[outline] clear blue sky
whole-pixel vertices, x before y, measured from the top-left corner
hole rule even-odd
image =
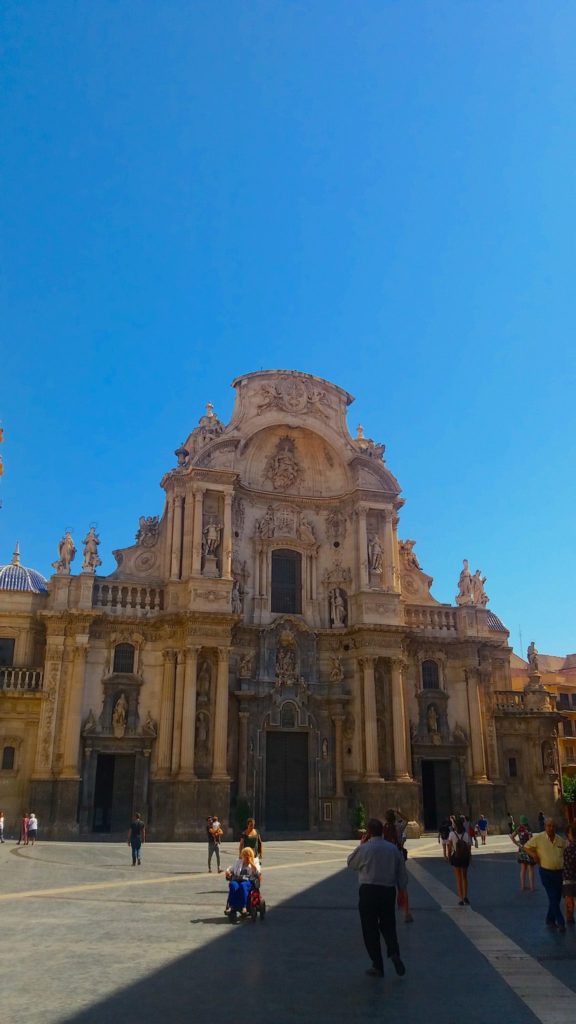
[[[78,544],[91,522],[98,523],[105,572],[115,567],[111,549],[132,543],[139,515],[162,512],[161,475],[174,464],[173,451],[195,424],[209,398],[223,420],[231,413],[233,376],[260,368],[296,368],[331,379],[356,395],[349,422],[387,445],[386,462],[399,479],[406,499],[399,535],[417,539],[417,552],[440,600],[453,601],[463,556],[486,574],[492,609],[508,624],[514,646],[534,639],[542,652],[576,652],[575,391],[576,6],[572,0],[429,0],[161,0],[62,0],[58,3],[4,0],[0,16],[3,44],[1,80],[1,414],[5,429],[0,558],[8,562],[18,537],[24,562],[48,574],[64,527],[71,526]]]

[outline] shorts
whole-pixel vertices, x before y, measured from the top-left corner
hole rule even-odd
[[[564,898],[569,897],[576,898],[576,881],[564,881],[562,888],[562,894]]]

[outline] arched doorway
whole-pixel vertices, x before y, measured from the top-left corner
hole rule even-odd
[[[265,824],[267,829],[277,831],[300,831],[309,829],[309,730],[298,729],[298,710],[296,705],[289,701],[283,705],[280,728],[268,729],[266,733],[265,788]]]

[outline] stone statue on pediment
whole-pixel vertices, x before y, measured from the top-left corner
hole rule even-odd
[[[298,480],[301,474],[301,468],[295,454],[295,443],[290,437],[284,437],[278,442],[276,450],[269,460],[264,477],[270,479],[275,490],[285,491],[291,488]]]
[[[94,573],[96,569],[102,562],[98,554],[98,549],[100,542],[99,538],[94,527],[92,526],[83,541],[84,546],[82,571],[87,572]]]
[[[331,624],[336,628],[347,626],[347,600],[345,591],[339,587],[334,587],[329,591],[330,611]]]
[[[207,556],[216,557],[220,545],[223,527],[219,521],[209,522],[202,530],[203,538],[202,545],[203,547],[203,553]]]
[[[231,595],[231,609],[233,614],[242,614],[242,597],[239,580],[235,579],[233,583]]]
[[[146,547],[151,547],[155,545],[158,539],[159,533],[159,516],[139,516],[139,527],[136,536],[136,543]]]
[[[341,658],[337,653],[330,656],[331,664],[330,681],[335,683],[344,681],[344,671]]]
[[[413,550],[416,542],[415,540],[407,540],[405,541],[400,541],[399,546],[400,554],[403,558],[405,562],[406,568],[421,571],[421,567],[417,557]]]
[[[486,577],[482,577],[480,570],[476,570],[471,580],[472,602],[476,607],[485,607],[489,600],[484,588]]]
[[[128,706],[126,696],[122,691],[114,706],[112,717],[112,724],[114,736],[119,738],[124,736],[126,729]]]
[[[456,600],[457,605],[462,606],[472,605],[472,577],[470,572],[468,559],[463,559],[463,568],[460,574],[458,583],[459,591]]]
[[[59,558],[52,564],[58,575],[69,575],[71,563],[74,559],[76,555],[76,549],[70,531],[67,530],[59,543],[58,550]]]
[[[528,647],[527,651],[527,655],[530,671],[533,673],[538,673],[539,669],[538,655],[538,651],[533,640]]]

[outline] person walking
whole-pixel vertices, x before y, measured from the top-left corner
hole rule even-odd
[[[213,856],[216,856],[217,871],[221,874],[220,857],[220,846],[223,833],[218,817],[210,816],[207,819],[206,829],[208,841],[208,872],[211,873],[212,871],[211,865]]]
[[[517,860],[520,866],[520,885],[521,891],[527,890],[533,892],[535,891],[534,878],[534,868],[535,862],[528,852],[525,848],[528,841],[532,838],[532,834],[529,828],[528,819],[525,815],[520,815],[519,820],[519,824],[510,837],[511,839],[518,848],[518,853]],[[526,875],[528,875],[529,885],[526,887]]]
[[[563,895],[565,904],[566,916],[566,923],[569,925],[575,925],[575,919],[574,915],[576,892],[576,824],[573,823],[568,826],[567,831],[568,843],[564,850],[563,857]]]
[[[28,840],[30,845],[34,846],[37,839],[38,831],[38,821],[34,812],[30,812],[28,823]]]
[[[28,845],[28,833],[29,813],[26,811],[21,820],[20,827],[20,834],[19,839],[17,845],[23,844],[24,846]]]
[[[132,856],[132,866],[141,865],[141,847],[145,840],[145,825],[139,813],[136,811],[128,831],[128,844],[131,848]]]
[[[460,906],[470,905],[468,897],[468,878],[467,874],[471,858],[471,846],[472,842],[469,830],[466,826],[464,818],[459,817],[450,833],[448,843],[449,859],[455,873],[457,892]]]
[[[5,820],[4,811],[0,809],[0,843],[5,843],[4,836],[4,826]]]
[[[245,830],[242,832],[239,847],[239,856],[244,848],[252,848],[258,869],[260,869],[260,865],[263,859],[263,845],[261,836],[255,826],[255,820],[248,817]]]
[[[451,824],[448,818],[444,818],[440,825],[438,835],[438,843],[442,845],[442,850],[444,859],[449,860],[448,847],[448,841],[451,829]]]
[[[359,912],[364,943],[372,964],[366,972],[369,976],[384,977],[384,966],[380,938],[381,933],[386,946],[387,957],[391,960],[398,975],[405,975],[406,967],[401,959],[396,929],[395,906],[397,897],[399,906],[403,906],[406,897],[407,873],[403,857],[397,846],[383,838],[383,826],[381,821],[373,818],[368,820],[366,832],[360,844],[347,858],[347,866],[359,874]]]
[[[385,818],[382,835],[385,840],[396,845],[405,861],[408,855],[405,847],[406,835],[405,837],[406,821],[402,816],[400,811],[395,812],[392,808],[385,812]],[[403,904],[404,920],[406,924],[413,923],[414,919],[410,911],[408,889],[406,889],[406,896]]]
[[[477,822],[477,827],[481,840],[481,845],[486,845],[486,841],[489,823],[485,816],[482,812]]]
[[[561,932],[566,932],[565,923],[560,906],[560,901],[562,897],[563,877],[563,858],[566,841],[556,833],[554,821],[549,817],[545,821],[545,830],[532,836],[526,843],[524,848],[539,865],[539,872],[542,884],[548,897],[548,908],[546,916],[546,925],[552,929],[556,928]]]

